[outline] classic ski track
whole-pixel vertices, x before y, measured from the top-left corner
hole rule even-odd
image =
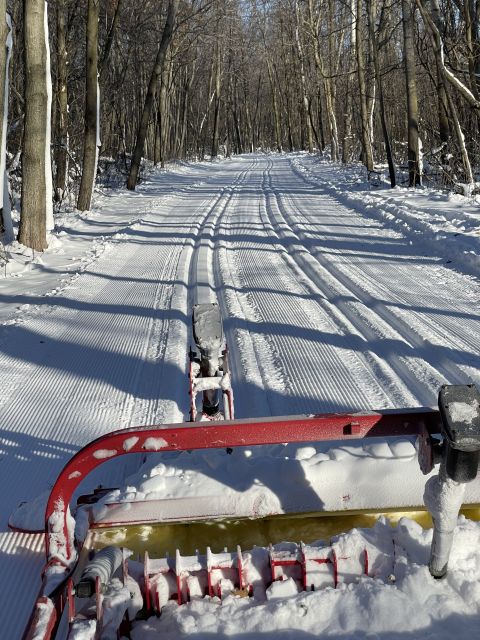
[[[369,406],[363,396],[377,397],[378,404],[381,400],[376,392],[378,386],[365,386],[357,382],[358,374],[362,373],[358,366],[358,359],[352,351],[346,365],[338,355],[338,350],[330,345],[322,345],[323,349],[319,358],[311,355],[311,340],[305,341],[289,335],[289,327],[278,324],[273,333],[267,337],[268,349],[261,349],[260,339],[265,337],[260,333],[255,333],[252,338],[255,354],[260,353],[262,357],[257,363],[263,382],[261,387],[266,394],[272,413],[278,413],[321,410],[330,406],[321,402],[347,406]],[[224,261],[235,293],[245,289],[248,293],[236,293],[235,299],[241,314],[246,321],[265,324],[280,319],[288,318],[291,326],[305,326],[310,332],[318,329],[318,308],[312,313],[317,316],[315,323],[311,319],[312,315],[311,301],[298,301],[298,296],[311,297],[311,292],[294,284],[285,269],[285,265],[276,252],[269,258],[268,273],[264,276],[265,264],[258,264],[253,257],[241,260],[243,243],[236,243],[230,239],[228,245],[235,247],[234,251],[224,252]],[[263,207],[265,174],[270,171],[271,164],[267,159],[267,167],[263,168],[258,195],[250,209],[260,212],[249,217],[256,226]],[[260,295],[262,290],[274,289],[279,292],[288,291],[291,296],[280,306],[276,296]],[[323,327],[333,333],[336,328],[326,315],[322,320]],[[265,368],[263,360],[267,351],[274,353],[270,368]],[[317,360],[322,360],[328,378],[327,386]],[[235,311],[231,293],[227,302],[231,314]],[[329,395],[325,395],[325,386],[329,387]],[[383,405],[389,404],[382,395]],[[227,231],[231,224],[224,224]],[[271,231],[265,237],[272,236]]]
[[[404,343],[409,352],[405,355],[399,355],[395,349],[378,354],[396,375],[397,380],[403,379],[407,384],[405,391],[415,404],[419,402],[427,403],[432,401],[439,385],[445,382],[445,374],[450,379],[464,380],[464,373],[458,370],[455,365],[447,365],[443,374],[438,364],[434,365],[415,355],[415,349],[418,345],[411,339],[411,331],[406,334],[398,330],[404,327],[397,322],[388,322],[388,315],[386,318],[369,307],[370,300],[366,299],[364,292],[348,275],[336,268],[331,259],[323,256],[321,251],[311,253],[304,247],[302,235],[292,230],[297,224],[292,222],[292,208],[302,217],[298,206],[293,203],[291,197],[282,198],[272,189],[278,204],[278,210],[290,236],[289,242],[297,246],[294,255],[311,256],[318,264],[317,269],[324,274],[324,278],[313,277],[317,284],[331,299],[332,295],[340,298],[336,304],[346,317],[350,319],[356,328],[368,343],[387,340]],[[420,389],[420,396],[412,394],[407,390],[418,388],[420,380],[426,389],[426,393]],[[341,209],[348,210],[346,206],[334,204]],[[348,262],[349,274],[351,261]],[[332,290],[325,290],[325,285]],[[355,302],[350,301],[353,296]],[[406,397],[401,402],[405,403]]]
[[[344,266],[327,258],[319,250],[314,252],[315,258],[343,285],[362,303],[367,312],[364,316],[374,318],[374,326],[386,326],[396,331],[401,339],[410,347],[417,362],[410,361],[408,366],[416,368],[415,377],[421,376],[423,367],[434,386],[432,390],[439,384],[447,382],[465,382],[467,374],[463,367],[468,371],[473,369],[470,354],[477,354],[480,341],[478,330],[478,321],[470,320],[471,308],[465,310],[465,317],[461,324],[468,332],[458,330],[459,323],[452,323],[446,314],[441,316],[442,324],[434,323],[426,315],[410,310],[396,309],[396,315],[381,303],[377,302],[373,294],[380,290],[386,300],[402,305],[406,302],[378,279],[373,280],[365,275],[366,266],[360,266],[360,259],[349,260],[347,273]],[[438,354],[432,363],[425,362],[422,368],[415,351],[431,347],[452,348],[458,352],[459,365],[446,356]],[[418,291],[417,298],[422,301],[430,298],[432,289],[419,278],[409,277],[407,290]],[[288,222],[301,241],[311,242],[312,237],[321,241],[324,237],[321,232],[306,234],[297,220],[293,222],[291,216]],[[284,199],[296,213],[298,218],[311,222],[308,216],[301,213],[301,208],[295,198],[287,196]],[[321,196],[332,205],[348,211],[348,206],[339,203],[327,193]],[[398,270],[386,264],[384,270],[391,282],[395,282]],[[445,306],[457,316],[461,312],[458,307],[454,307],[447,302]],[[340,251],[329,247],[330,254],[341,255]],[[458,340],[452,341],[448,335],[455,335]],[[347,227],[340,216],[339,221]],[[302,173],[294,172],[301,177]],[[453,274],[456,279],[458,274]]]
[[[361,389],[363,399],[358,406],[369,408],[383,408],[416,404],[415,396],[409,392],[408,387],[388,361],[369,349],[369,338],[373,337],[364,333],[358,325],[355,314],[345,313],[337,301],[342,294],[349,298],[350,292],[339,291],[336,283],[329,274],[320,268],[317,261],[299,242],[282,213],[272,183],[272,176],[269,171],[265,191],[267,223],[275,235],[280,238],[279,242],[283,248],[282,255],[291,268],[298,273],[304,287],[316,304],[316,313],[319,307],[330,324],[332,333],[341,336],[341,358],[346,360],[349,369],[355,372],[353,387]],[[311,313],[315,314],[313,307]]]
[[[421,317],[412,310],[403,314],[415,320],[415,330],[422,331],[423,327],[428,326],[430,332],[437,333],[440,343],[449,340],[457,347],[456,341],[451,341],[448,336],[454,336],[464,344],[466,350],[478,351],[478,343],[480,336],[478,321],[470,320],[469,315],[470,309],[465,309],[466,317],[462,318],[462,323],[460,325],[449,318],[448,314],[444,314],[442,318],[442,324],[448,330],[444,333],[439,333],[438,328],[429,318],[423,315]],[[328,183],[323,183],[320,177],[312,173],[309,168],[302,164],[301,166],[312,176],[308,180],[304,174],[295,168],[294,161],[290,160],[290,164],[295,174],[310,186],[322,188],[324,197],[328,198],[331,202],[348,209],[348,206],[338,202],[334,195],[329,192]],[[396,295],[388,288],[378,281],[374,282],[362,275],[361,268],[351,266],[356,269],[357,277],[366,283],[365,293],[370,294],[380,289],[395,302],[404,303],[403,299]],[[418,296],[420,300],[430,299],[431,293],[431,287],[425,284],[421,278],[414,281],[419,292]],[[451,278],[461,278],[464,284],[469,276],[461,275],[441,264],[439,259],[439,267],[444,271],[444,275],[438,276],[440,287],[443,283],[441,278],[449,276]],[[453,303],[445,298],[441,300],[446,310],[452,312],[452,317],[458,316],[461,312],[458,306],[458,300]],[[475,301],[479,295],[473,291],[469,296]],[[394,230],[398,235],[403,237],[399,230]],[[391,320],[395,322],[395,316],[390,314]],[[300,209],[297,203],[295,207],[300,214]],[[355,208],[352,204],[351,209],[357,213]],[[475,340],[470,340],[471,335],[475,336]],[[308,234],[303,234],[305,238],[309,239]],[[378,222],[377,218],[372,218],[372,221]],[[408,331],[412,327],[407,325]],[[477,286],[472,282],[472,287]],[[466,300],[467,305],[471,300]],[[303,217],[308,220],[308,216]],[[460,326],[463,330],[459,331]]]
[[[278,238],[279,252],[290,270],[294,272],[298,282],[302,284],[305,292],[311,297],[310,301],[299,300],[307,310],[307,304],[310,309],[306,314],[310,317],[317,317],[320,310],[332,333],[340,332],[345,338],[347,344],[342,352],[349,365],[348,370],[358,370],[359,360],[363,365],[363,369],[355,379],[356,385],[361,388],[370,408],[383,408],[414,403],[414,397],[408,390],[407,386],[399,381],[398,373],[384,360],[368,348],[368,337],[358,326],[349,313],[344,313],[338,304],[333,301],[344,293],[337,290],[334,282],[328,273],[324,279],[316,259],[303,247],[298,243],[298,239],[288,224],[280,209],[276,192],[272,185],[272,177],[268,169],[265,175],[264,193],[265,201],[265,218],[263,222],[271,234]],[[365,344],[362,350],[349,348],[348,343],[353,337],[358,338]],[[277,217],[273,210],[274,206],[277,211]]]
[[[206,275],[212,280],[203,284],[209,291],[209,301],[215,301],[213,275],[211,238],[215,228],[215,221],[233,197],[236,186],[246,179],[250,166],[240,171],[231,184],[220,187],[218,192],[204,209],[203,215],[200,219],[196,218],[186,235],[197,239],[186,242],[177,271],[177,281],[186,283],[186,287],[176,284],[172,298],[172,307],[185,316],[185,323],[171,322],[169,331],[172,331],[172,324],[175,324],[175,339],[171,341],[171,347],[166,353],[166,359],[175,365],[181,373],[177,380],[168,379],[169,388],[162,387],[159,396],[171,398],[163,405],[174,405],[174,412],[166,412],[164,407],[156,414],[154,422],[179,421],[188,420],[187,370],[186,366],[189,347],[194,345],[190,317],[192,305],[198,302],[197,279]],[[182,353],[178,347],[179,343],[185,346]],[[172,385],[175,390],[172,395]]]
[[[273,415],[274,409],[272,398],[272,380],[275,380],[275,390],[285,392],[284,378],[280,360],[276,356],[270,336],[255,334],[240,326],[243,321],[252,322],[262,322],[257,309],[252,303],[251,298],[248,292],[241,293],[245,288],[239,276],[240,272],[236,258],[228,239],[229,235],[228,214],[235,210],[236,200],[232,200],[217,219],[216,229],[220,235],[225,237],[224,243],[217,246],[213,254],[213,270],[218,297],[224,323],[224,327],[229,348],[229,360],[234,386],[238,390],[236,397],[237,417],[249,417]],[[241,392],[246,383],[248,387],[248,392]],[[249,169],[253,172],[258,162]],[[237,189],[241,194],[241,186]]]
[[[244,332],[236,327],[236,316],[252,319],[252,311],[245,300],[239,303],[240,297],[235,295],[236,286],[230,287],[227,283],[236,284],[234,272],[229,268],[225,270],[224,246],[215,246],[214,239],[216,234],[225,234],[223,219],[236,203],[243,184],[256,167],[259,160],[255,159],[238,177],[232,186],[225,189],[213,211],[213,215],[200,226],[189,280],[195,283],[202,282],[201,289],[207,289],[206,295],[198,291],[198,287],[192,286],[191,303],[198,301],[208,302],[217,300],[221,309],[229,352],[229,359],[234,385],[240,387],[246,382],[254,385],[256,399],[252,399],[252,392],[248,396],[248,410],[245,415],[250,417],[254,416],[271,415],[271,408],[268,402],[269,392],[266,371],[272,371],[272,367],[269,348],[265,354],[264,344],[269,339],[257,337],[256,342],[250,332]],[[235,297],[236,303],[232,302],[232,293]],[[259,358],[259,352],[263,353],[264,358]],[[236,406],[242,406],[241,400]]]
[[[470,341],[469,338],[472,334],[479,338],[479,332],[475,321],[468,319],[468,312],[466,309],[467,317],[462,319],[462,328],[467,327],[467,333],[458,331],[458,323],[452,323],[446,314],[442,319],[445,325],[448,325],[448,333],[447,335],[439,334],[439,337],[442,341],[448,339],[448,335],[455,335],[458,339],[462,341],[467,349],[476,349],[479,341]],[[373,285],[372,280],[362,275],[362,271],[353,264],[351,268],[356,270],[356,277],[365,284],[364,292],[369,295],[379,289],[390,297],[395,302],[403,303],[403,299],[396,295],[388,288],[378,281]],[[439,330],[428,317],[420,317],[413,311],[409,311],[407,315],[413,318],[420,332],[424,326],[428,326],[429,330],[434,332]],[[423,283],[422,278],[415,282],[416,288],[420,290],[419,297],[422,300],[429,299],[431,288]],[[446,309],[459,315],[458,302],[454,305],[445,298],[444,303]],[[327,191],[324,196],[336,203],[336,199]],[[446,273],[452,276],[452,271],[442,266]],[[309,241],[310,237],[307,233],[303,233],[303,237]],[[295,207],[299,214],[300,209],[297,203]],[[390,313],[392,321],[395,321],[395,317]],[[322,185],[321,181],[317,180],[317,185]],[[304,219],[308,220],[308,216],[303,215]],[[454,273],[454,278],[458,275]],[[340,206],[346,206],[341,203]]]
[[[462,348],[465,352],[472,351],[474,342],[467,344],[462,340],[462,346],[459,333],[457,342],[453,342],[425,317],[420,317],[413,312],[400,309],[396,309],[396,315],[387,309],[371,295],[372,287],[377,286],[377,292],[382,292],[393,302],[404,302],[376,280],[375,284],[359,270],[351,261],[348,266],[348,272],[333,265],[328,261],[323,259],[320,251],[311,254],[324,266],[328,265],[329,272],[342,284],[351,291],[364,307],[362,314],[364,321],[368,324],[370,318],[373,327],[387,326],[395,331],[400,339],[414,352],[418,349],[423,349],[429,343],[441,346],[449,345],[457,349]],[[436,388],[440,383],[451,382],[462,382],[465,378],[465,372],[455,363],[445,357],[437,357],[434,363],[424,363],[430,370],[429,376],[434,373],[432,380]],[[298,222],[290,223],[300,241],[304,241],[307,235],[297,229]],[[286,202],[300,214],[300,208],[293,198],[284,198]],[[322,240],[321,232],[310,236]],[[468,358],[462,357],[463,364],[469,366]],[[341,254],[337,251],[331,249],[331,253]],[[418,299],[425,299],[420,293]],[[386,267],[385,272],[392,270]],[[416,357],[415,353],[411,354]]]
[[[373,340],[403,340],[389,325],[374,316],[359,300],[352,303],[347,300],[355,296],[352,290],[332,273],[328,259],[320,261],[305,248],[287,220],[288,216],[287,207],[283,205],[270,183],[269,189],[274,198],[280,220],[276,224],[277,232],[288,245],[291,256],[303,273],[307,272],[310,279],[329,302],[335,300],[336,311],[332,306],[331,311],[335,317],[338,326],[344,326],[347,343],[352,342],[355,335],[361,338],[363,352],[372,365],[372,370],[382,374],[377,377],[377,386],[382,386],[385,393],[395,406],[416,405],[420,399],[408,390],[418,386],[418,376],[395,352],[382,350],[377,354],[369,349],[369,345]],[[428,375],[430,388],[437,389],[441,382],[429,366]],[[354,327],[353,333],[347,324]]]
[[[219,289],[216,282],[213,260],[214,246],[214,236],[219,227],[220,221],[226,209],[230,204],[235,195],[236,191],[246,179],[248,175],[256,166],[258,160],[253,160],[250,165],[241,172],[231,185],[223,187],[216,200],[211,207],[209,212],[195,228],[196,239],[191,260],[191,266],[189,272],[189,280],[191,292],[190,301],[190,307],[197,303],[215,302],[218,298],[215,292]]]

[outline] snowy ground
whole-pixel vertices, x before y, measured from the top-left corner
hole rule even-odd
[[[344,410],[435,405],[438,388],[442,383],[480,382],[480,332],[479,307],[480,213],[474,201],[423,190],[413,192],[366,189],[356,171],[347,172],[303,155],[247,155],[219,163],[184,166],[167,173],[153,173],[136,193],[119,192],[98,197],[95,212],[64,218],[50,250],[40,257],[18,256],[7,265],[7,277],[0,280],[0,362],[2,389],[0,400],[0,483],[3,488],[1,511],[0,564],[3,576],[0,621],[5,637],[17,638],[36,594],[43,558],[42,537],[7,533],[6,519],[21,500],[30,500],[50,486],[65,462],[85,443],[104,432],[128,426],[185,420],[189,409],[185,378],[189,335],[189,310],[194,302],[219,299],[232,361],[237,418]],[[408,577],[409,590],[396,594],[409,612],[419,609],[417,622],[383,628],[358,625],[359,637],[423,628],[443,634],[440,608],[433,599],[425,611],[418,596],[428,578],[420,562],[417,577]],[[451,599],[445,614],[453,625],[460,616],[465,627],[478,623],[478,556],[473,555],[460,577],[437,589],[438,603],[459,593],[466,602],[457,617]],[[312,594],[321,609],[332,607],[339,619],[360,608],[368,620],[369,601],[397,607],[374,581],[344,595]],[[115,482],[124,473],[135,472],[134,462],[108,469],[108,481]],[[351,623],[331,624],[331,634],[352,635]],[[259,618],[279,609],[277,604],[268,602]],[[321,629],[303,625],[305,638]],[[476,525],[466,525],[473,537],[478,536]],[[285,631],[279,637],[302,637]],[[207,638],[210,630],[198,623]],[[248,605],[228,604],[236,610]]]

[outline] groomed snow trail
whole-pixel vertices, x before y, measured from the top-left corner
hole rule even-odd
[[[91,439],[111,430],[141,424],[181,421],[188,415],[186,372],[192,303],[219,299],[232,361],[237,417],[424,405],[434,405],[440,383],[480,382],[480,321],[478,316],[479,286],[475,280],[445,267],[439,259],[426,255],[421,242],[336,201],[320,173],[305,173],[297,156],[255,154],[192,169],[169,186],[164,174],[153,175],[140,189],[141,212],[130,211],[127,222],[121,194],[111,199],[110,222],[104,214],[101,223],[115,226],[117,210],[121,232],[113,236],[81,274],[67,278],[52,297],[18,292],[15,303],[33,305],[24,316],[18,314],[14,324],[0,327],[0,368],[3,385],[0,400],[0,481],[2,489],[2,531],[0,539],[0,570],[13,578],[2,581],[0,622],[4,637],[17,638],[36,593],[43,558],[41,536],[6,533],[6,520],[15,506],[49,488],[66,460]],[[111,465],[102,482],[115,482],[138,461]],[[309,157],[301,159],[308,171]]]

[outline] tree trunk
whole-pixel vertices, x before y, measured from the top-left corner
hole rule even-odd
[[[47,86],[49,80],[47,70],[47,48],[45,22],[47,6],[44,0],[24,0],[24,50],[25,72],[25,112],[22,163],[22,186],[21,215],[18,240],[24,245],[38,251],[43,251],[48,245],[46,236],[47,228],[47,218],[51,204],[47,202],[51,188],[51,172],[49,179],[47,156],[50,152],[49,125],[49,92]]]
[[[66,0],[57,0],[57,130],[55,150],[55,163],[56,167],[55,186],[55,202],[62,202],[67,186],[68,160],[68,148],[69,144],[68,135],[68,101],[67,84],[68,72],[66,31],[67,27],[66,23],[67,21]]]
[[[470,85],[470,88],[477,101],[479,98],[478,84],[479,80],[476,76],[476,66],[475,38],[474,31],[475,27],[474,20],[475,11],[472,0],[464,0],[462,9],[465,23],[465,35],[468,54],[468,65]]]
[[[356,53],[356,0],[350,0],[350,6],[351,14],[353,19],[350,31],[351,44],[349,72],[346,89],[347,94],[344,115],[344,127],[342,149],[342,163],[347,164],[351,159],[351,150],[353,145],[351,143],[352,135],[353,113],[353,103],[352,94],[354,91],[354,73]]]
[[[333,84],[330,77],[332,66],[332,51],[333,43],[329,32],[329,71],[327,75],[321,54],[319,40],[319,15],[315,16],[314,9],[313,0],[309,0],[309,22],[310,34],[312,39],[315,65],[317,72],[322,77],[327,115],[328,129],[330,140],[332,160],[336,161],[338,158],[338,133],[336,116],[335,111],[335,99],[333,89]],[[319,128],[320,129],[319,142],[319,148],[323,151],[325,144],[323,130],[322,105],[321,101],[320,88],[318,88]],[[332,27],[333,9],[330,1],[329,4],[329,31]]]
[[[166,63],[162,71],[160,81],[160,89],[158,99],[158,117],[156,131],[155,152],[154,160],[155,164],[159,164],[163,168],[165,167],[167,143],[167,131],[168,109],[167,111],[168,94],[169,74],[168,63]]]
[[[217,157],[218,153],[219,137],[219,129],[220,107],[221,99],[220,95],[221,87],[221,59],[220,44],[217,38],[216,49],[215,76],[215,94],[214,103],[213,126],[211,156],[213,158]]]
[[[404,40],[404,51],[407,105],[408,129],[408,153],[409,187],[416,186],[421,184],[421,173],[419,163],[418,111],[418,106],[415,71],[415,58],[413,28],[413,13],[411,3],[407,0],[402,0],[402,9]]]
[[[100,82],[102,81],[110,54],[115,34],[118,24],[122,9],[122,5],[124,4],[125,0],[117,0],[117,4],[115,10],[113,19],[109,30],[107,36],[103,52],[102,57],[99,63],[99,78]],[[60,1],[64,3],[64,0]]]
[[[143,154],[146,136],[152,110],[158,89],[159,81],[165,62],[167,49],[173,36],[174,27],[176,16],[177,0],[169,0],[167,11],[167,16],[155,62],[150,79],[144,105],[140,123],[137,134],[135,147],[128,179],[126,187],[130,190],[134,190],[138,181],[138,177]]]
[[[367,99],[364,60],[363,43],[361,26],[362,6],[362,0],[356,0],[356,44],[357,66],[357,73],[360,97],[361,117],[362,144],[363,150],[363,160],[368,172],[372,172],[374,168],[373,161],[373,156],[371,143],[370,126]]]
[[[443,148],[441,155],[442,165],[449,165],[449,155],[447,149],[447,145],[451,135],[451,129],[449,117],[449,106],[446,88],[446,84],[442,70],[436,55],[436,60],[437,82],[436,86],[437,90],[438,117],[439,127],[439,135]],[[441,26],[441,18],[435,7],[431,7],[432,19],[439,30]]]
[[[478,112],[480,109],[480,102],[463,82],[449,69],[445,66],[445,55],[442,37],[432,17],[440,14],[440,8],[438,0],[429,0],[430,9],[427,11],[422,0],[415,0],[420,12],[423,20],[430,33],[431,39],[435,53],[437,62],[442,72],[444,79],[460,93],[470,106]]]
[[[336,93],[336,88],[335,84],[330,77],[324,79],[325,95],[331,142],[331,156],[333,161],[337,161],[339,157],[339,141],[336,115],[335,111]],[[329,32],[328,46],[329,54],[329,75],[333,75],[334,71],[334,60],[333,60],[335,32],[334,25],[334,15],[335,9],[332,0],[329,0],[328,7],[329,18],[328,16]]]
[[[177,152],[178,156],[183,158],[187,157],[185,146],[185,142],[187,134],[187,119],[189,103],[190,90],[195,76],[196,68],[195,62],[193,63],[190,75],[188,75],[188,65],[185,70],[185,78],[183,95],[182,108],[181,129],[178,142]]]
[[[307,139],[307,146],[309,153],[313,153],[313,137],[310,119],[310,107],[306,84],[304,58],[303,46],[300,31],[300,13],[298,0],[295,0],[295,15],[296,19],[295,26],[295,38],[299,62],[300,78],[300,82],[302,93],[302,100]]]
[[[392,153],[389,134],[386,119],[382,79],[380,72],[378,45],[375,29],[376,15],[376,0],[367,0],[369,36],[372,47],[372,54],[374,66],[378,97],[380,109],[380,116],[385,148],[389,170],[389,175],[392,189],[396,186],[396,181],[395,170]]]
[[[267,69],[272,97],[272,105],[274,114],[275,134],[276,144],[278,153],[282,151],[281,127],[280,124],[280,115],[279,111],[275,84],[273,76],[272,65],[267,53],[266,53]]]
[[[465,182],[469,185],[474,185],[474,177],[467,149],[465,143],[465,137],[461,128],[456,109],[452,99],[449,93],[447,93],[447,97],[452,118],[461,153],[465,176]],[[468,192],[464,194],[468,196]]]
[[[9,64],[12,45],[12,34],[10,17],[6,12],[6,0],[0,0],[0,239],[6,244],[14,240],[8,186],[8,176],[6,170],[6,145],[8,118],[8,80]]]
[[[100,145],[99,118],[99,103],[100,99],[98,81],[98,38],[99,0],[88,0],[87,29],[86,96],[85,123],[85,134],[83,158],[83,168],[77,207],[81,211],[90,210],[95,183],[99,149]]]

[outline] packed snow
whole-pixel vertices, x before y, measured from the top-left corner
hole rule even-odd
[[[0,279],[0,367],[2,379],[0,484],[2,491],[1,571],[10,578],[2,582],[0,622],[4,637],[19,637],[38,591],[44,556],[42,536],[6,531],[7,518],[25,500],[24,514],[41,513],[46,494],[62,467],[83,445],[109,431],[137,425],[182,422],[188,417],[187,353],[191,344],[190,315],[194,302],[219,300],[229,352],[237,418],[435,405],[441,383],[480,383],[480,320],[479,316],[480,214],[476,200],[429,189],[373,188],[360,170],[335,166],[307,154],[252,154],[216,163],[189,163],[149,174],[137,192],[98,192],[92,211],[58,213],[47,251],[38,256],[15,242],[7,246],[8,261]],[[472,637],[479,628],[479,525],[461,518],[455,530],[449,576],[443,581],[433,581],[427,567],[431,532],[405,519],[393,532],[382,522],[370,533],[374,546],[395,539],[395,580],[366,576],[351,584],[293,595],[293,583],[274,585],[264,600],[230,596],[223,601],[198,600],[179,608],[170,604],[160,618],[139,623],[132,637],[147,638],[160,628],[164,638],[190,635],[297,638],[324,635],[351,637]],[[97,451],[107,465],[81,484],[82,493],[100,484],[120,487],[114,497],[210,500],[220,494],[261,515],[285,508],[300,499],[331,509],[405,499],[420,503],[426,479],[419,472],[415,443],[399,438],[390,444],[377,442],[319,447],[311,443],[265,448],[161,456],[161,442],[155,442],[145,463],[136,455],[109,462],[110,450]],[[467,487],[467,497],[479,492],[479,478]],[[124,450],[135,445],[126,438]]]
[[[454,422],[464,422],[467,424],[472,424],[475,418],[478,414],[478,404],[475,402],[470,403],[462,402],[453,402],[449,404],[449,410],[451,417]]]

